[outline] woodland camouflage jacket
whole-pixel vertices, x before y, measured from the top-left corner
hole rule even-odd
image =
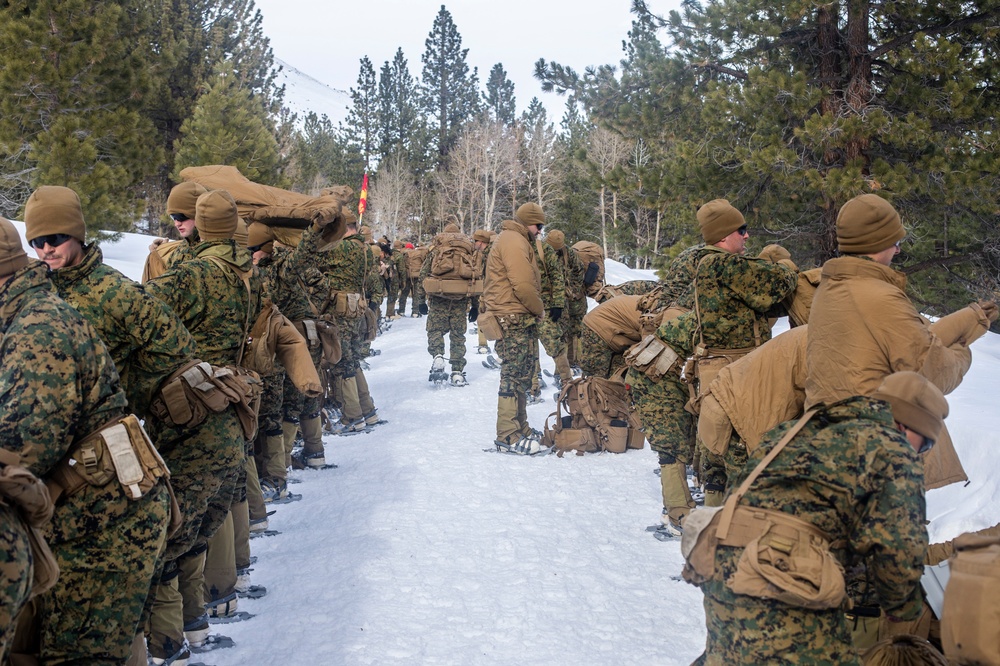
[[[170,306],[187,327],[197,344],[196,354],[201,360],[220,366],[237,364],[246,340],[247,332],[259,313],[261,305],[261,285],[251,281],[249,293],[241,276],[251,277],[252,271],[252,260],[248,252],[230,240],[201,242],[193,248],[194,257],[169,269],[166,273],[145,284],[146,290]]]
[[[165,304],[145,292],[144,288],[103,262],[102,251],[95,245],[89,245],[80,264],[52,271],[51,278],[60,296],[77,310],[99,333],[119,373],[131,410],[141,416],[147,415],[149,405],[162,381],[175,370],[195,356],[194,340],[179,318]]]

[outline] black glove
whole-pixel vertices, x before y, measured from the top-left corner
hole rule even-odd
[[[559,307],[554,307],[549,310],[549,314],[551,321],[556,322],[560,319],[562,312],[563,308]]]
[[[424,303],[420,303],[418,309],[420,314],[423,315],[427,315],[428,313],[428,306]]]
[[[379,303],[370,300],[368,303],[368,307],[377,315],[380,314]]]
[[[595,262],[590,262],[587,268],[584,279],[584,284],[588,287],[594,284],[597,279],[599,272],[599,265]]]
[[[468,322],[472,323],[476,322],[479,315],[478,306],[475,302],[471,306],[468,317]]]

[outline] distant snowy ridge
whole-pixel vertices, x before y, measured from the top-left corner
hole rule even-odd
[[[275,58],[275,64],[281,67],[276,84],[285,86],[284,106],[299,116],[300,125],[308,113],[313,112],[320,116],[326,114],[335,125],[346,119],[351,102],[349,93],[332,87],[309,75],[279,58]]]

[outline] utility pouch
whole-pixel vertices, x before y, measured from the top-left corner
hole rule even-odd
[[[1000,664],[1000,605],[996,604],[1000,591],[1000,538],[965,533],[953,541],[957,553],[949,560],[950,576],[946,587],[942,612],[942,646],[950,664]]]
[[[378,320],[376,312],[368,307],[364,307],[363,315],[365,319],[365,332],[364,341],[369,343],[374,341],[376,339],[378,331]]]
[[[337,292],[334,301],[334,311],[337,316],[352,319],[362,315],[362,308],[367,309],[366,304],[362,304],[362,295],[358,293]]]
[[[490,312],[480,312],[477,318],[477,322],[478,330],[483,333],[487,340],[494,341],[503,339],[503,330],[499,322],[494,314]]]
[[[658,381],[668,372],[679,374],[679,357],[674,350],[660,340],[653,334],[647,336],[627,350],[623,356],[624,361],[629,367],[641,372],[654,381]]]
[[[809,525],[810,530],[794,523],[804,523],[789,514],[774,512],[768,517],[773,520],[761,535],[747,544],[738,562],[736,571],[727,581],[727,585],[734,593],[780,601],[792,606],[815,610],[839,608],[846,597],[846,586],[842,569],[830,551],[829,542],[815,534],[816,530]]]
[[[334,321],[318,320],[313,322],[304,322],[313,324],[313,335],[318,334],[319,342],[322,346],[322,358],[324,362],[332,366],[337,364],[342,358],[342,347],[337,326]],[[310,347],[313,343],[310,339]]]
[[[317,331],[317,322],[314,320],[305,320],[301,322],[301,329],[300,329],[310,348],[314,349],[321,344],[319,335]]]
[[[685,410],[697,417],[700,413],[701,402],[710,389],[712,382],[723,368],[754,350],[756,348],[728,349],[712,349],[698,346],[693,356],[687,360],[684,370],[684,377],[688,384],[689,390],[689,399],[685,406]]]

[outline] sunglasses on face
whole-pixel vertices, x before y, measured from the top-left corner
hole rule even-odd
[[[920,447],[917,452],[919,454],[923,454],[931,450],[935,444],[935,440],[924,436],[923,441]]]
[[[248,246],[248,250],[251,254],[255,253],[261,249],[263,245],[256,245],[254,246]]]
[[[171,219],[175,222],[183,222],[192,219],[182,213],[173,213],[169,215]]]
[[[742,236],[744,236],[748,234],[748,225],[745,224],[738,228],[737,232]]]
[[[42,249],[46,244],[52,247],[57,247],[63,244],[72,238],[71,235],[59,233],[41,236],[34,238],[29,242],[32,247],[36,249]]]

